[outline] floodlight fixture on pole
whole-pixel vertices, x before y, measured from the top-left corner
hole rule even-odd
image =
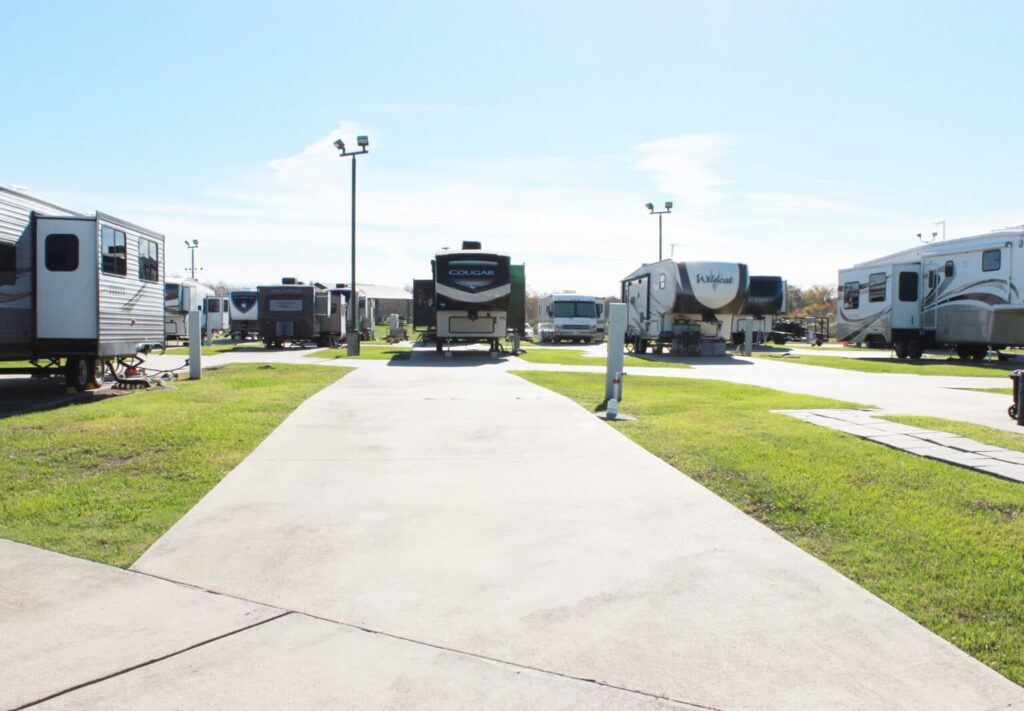
[[[191,260],[191,277],[194,281],[195,277],[195,273],[196,269],[195,264],[195,251],[198,247],[198,239],[193,239],[190,243],[187,239],[185,242],[186,247],[190,250]]]
[[[657,214],[659,218],[658,222],[659,226],[658,235],[659,233],[659,261],[663,260],[662,235],[662,215],[670,213],[673,206],[672,201],[665,201],[665,210],[655,210],[653,203],[648,203],[644,206],[649,210],[650,214]]]
[[[346,342],[347,356],[358,356],[360,352],[359,339],[359,327],[358,298],[356,276],[356,156],[368,153],[369,138],[364,135],[357,137],[356,141],[361,150],[357,151],[347,151],[344,142],[339,138],[332,143],[339,152],[339,157],[352,157],[351,200],[351,275],[348,324]]]

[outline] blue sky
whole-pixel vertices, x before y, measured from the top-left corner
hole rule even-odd
[[[679,258],[745,261],[755,274],[780,274],[798,284],[832,283],[838,268],[908,246],[944,218],[952,237],[1022,222],[1024,52],[1019,49],[1024,3],[915,2],[358,3],[24,2],[4,1],[0,59],[0,181],[74,208],[115,213],[167,234],[169,271],[180,272],[189,258],[182,239],[199,238],[203,279],[241,284],[266,283],[288,275],[334,282],[348,273],[349,166],[330,150],[331,138],[369,134],[372,154],[359,162],[359,260],[363,280],[401,286],[426,273],[435,249],[475,238],[526,263],[530,287],[614,294],[619,278],[657,255],[657,223],[642,204],[673,199],[677,210],[665,219],[665,252]]]

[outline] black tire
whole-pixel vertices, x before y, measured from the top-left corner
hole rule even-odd
[[[84,392],[90,380],[90,372],[88,360],[78,356],[70,356],[65,363],[65,382],[68,388],[73,388],[79,392]]]
[[[988,349],[987,346],[976,346],[971,354],[971,358],[975,361],[983,361],[987,356]]]
[[[439,339],[437,339],[435,344],[436,352],[437,353],[439,354],[443,352],[443,342]]]
[[[895,352],[896,357],[901,360],[906,359],[908,355],[908,345],[906,341],[902,340],[898,340],[893,344],[893,348]]]
[[[645,354],[647,349],[647,344],[643,338],[638,336],[637,340],[637,344],[635,352],[638,354]]]
[[[908,349],[908,355],[910,359],[917,360],[921,359],[923,355],[924,347],[923,343],[918,340],[913,340],[909,342]]]
[[[1008,409],[1008,414],[1011,420],[1017,420],[1017,405],[1010,405]]]
[[[959,359],[965,361],[970,359],[972,355],[973,350],[971,346],[965,345],[956,345],[956,352]]]

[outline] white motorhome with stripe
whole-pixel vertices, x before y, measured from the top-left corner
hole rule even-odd
[[[1024,345],[1024,303],[1020,290],[1024,282],[1024,226],[999,230],[986,234],[927,244],[840,270],[836,311],[838,340],[881,347],[892,346],[899,358],[919,358],[926,347],[954,347],[962,358],[982,359],[988,350]]]

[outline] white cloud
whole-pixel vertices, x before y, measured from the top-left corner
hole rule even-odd
[[[743,260],[755,274],[780,274],[796,284],[831,283],[839,267],[902,248],[928,220],[889,214],[862,204],[848,193],[794,194],[771,184],[741,191],[739,177],[726,175],[722,167],[738,140],[725,134],[706,133],[672,137],[639,144],[631,155],[580,159],[550,156],[484,162],[448,159],[419,170],[388,170],[372,154],[359,163],[358,265],[360,281],[401,286],[429,273],[429,261],[437,249],[471,239],[511,254],[514,261],[526,261],[528,285],[540,291],[565,289],[602,294],[617,293],[621,277],[657,255],[657,220],[643,209],[654,187],[677,206],[664,220],[664,253],[680,259]],[[345,122],[293,155],[267,161],[265,169],[229,185],[213,186],[198,199],[170,201],[89,199],[168,235],[169,270],[181,273],[189,258],[181,239],[200,239],[198,258],[207,280],[241,284],[276,283],[283,275],[329,282],[349,280],[349,166],[330,145],[335,136],[376,135],[372,127]],[[609,165],[621,164],[619,188],[594,188],[592,175],[607,175]]]

